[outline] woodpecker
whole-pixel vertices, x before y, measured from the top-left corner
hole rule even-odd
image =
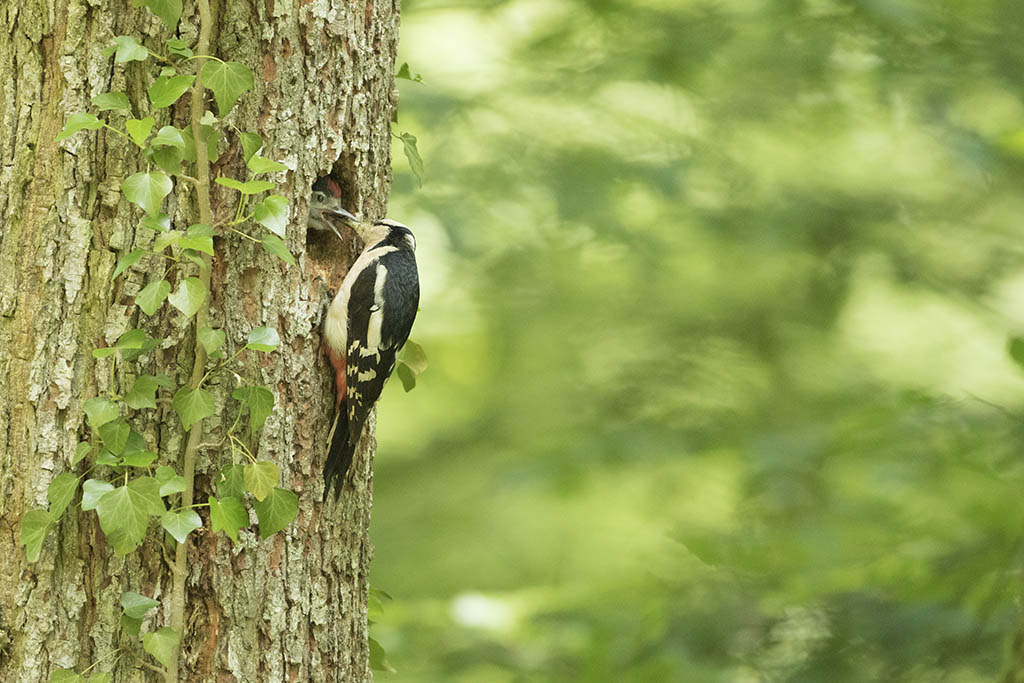
[[[323,330],[326,350],[336,376],[336,399],[337,415],[324,472],[325,481],[324,502],[333,485],[337,499],[367,419],[395,365],[397,354],[407,340],[418,309],[419,285],[415,255],[416,241],[409,227],[392,220],[361,221],[340,206],[340,188],[327,186],[318,180],[311,198],[309,226],[315,229],[330,229],[340,237],[341,233],[332,221],[340,220],[352,227],[364,244],[364,248],[350,268],[326,312]]]

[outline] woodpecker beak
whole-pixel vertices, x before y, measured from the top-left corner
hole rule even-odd
[[[358,219],[352,214],[344,209],[336,208],[332,208],[330,209],[324,209],[324,213],[330,214],[345,219],[350,224],[358,223]]]

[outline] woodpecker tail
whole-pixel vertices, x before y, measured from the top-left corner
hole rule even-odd
[[[326,502],[333,485],[336,501],[344,484],[347,472],[352,462],[355,448],[355,444],[349,444],[349,436],[346,401],[340,403],[330,437],[331,441],[323,472],[325,483],[323,501]]]

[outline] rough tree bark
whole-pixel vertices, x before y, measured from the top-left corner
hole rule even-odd
[[[39,562],[29,565],[19,544],[20,518],[28,508],[45,507],[48,482],[69,467],[76,443],[86,434],[81,406],[89,398],[131,379],[90,356],[92,347],[112,343],[126,328],[143,327],[154,337],[187,339],[185,323],[168,307],[156,318],[141,317],[132,297],[163,268],[159,259],[143,260],[126,278],[110,279],[118,256],[151,243],[154,233],[136,228],[140,213],[119,194],[120,179],[140,169],[137,149],[105,131],[85,131],[59,143],[54,141],[69,112],[92,111],[90,96],[121,89],[134,101],[133,115],[144,116],[152,68],[135,62],[116,66],[100,52],[118,34],[134,35],[158,53],[170,32],[147,9],[102,0],[21,0],[0,3],[0,681],[45,681],[56,667],[110,671],[115,681],[160,680],[138,664],[148,656],[118,626],[120,593],[133,589],[162,601],[142,625],[145,632],[168,622],[171,578],[155,524],[141,550],[119,559],[105,543],[94,513],[69,510],[46,541]],[[334,287],[343,271],[331,265],[353,250],[305,232],[305,207],[312,181],[330,171],[343,184],[349,209],[382,216],[390,183],[390,127],[399,0],[214,1],[213,54],[247,64],[256,72],[256,85],[227,118],[239,128],[263,134],[266,155],[295,168],[272,178],[292,202],[287,242],[299,265],[290,268],[239,236],[217,237],[212,279],[211,322],[226,329],[230,345],[244,344],[247,331],[260,324],[278,329],[283,343],[275,354],[247,354],[233,369],[276,390],[276,407],[259,437],[258,456],[279,463],[285,485],[299,493],[299,516],[284,532],[262,542],[253,531],[243,532],[240,545],[202,530],[191,537],[180,679],[191,681],[359,681],[369,679],[366,614],[369,560],[370,448],[356,458],[353,481],[338,504],[321,505],[321,475],[334,388],[322,356],[318,327],[327,286]],[[197,469],[197,499],[213,491],[212,474],[230,461],[230,452],[214,445],[234,415],[230,372],[211,388],[225,416],[207,419]],[[179,461],[185,439],[171,406],[162,404],[153,417],[131,416],[165,464]],[[179,183],[165,205],[180,227],[193,221],[195,198],[188,184]],[[225,135],[212,173],[245,177],[238,141]],[[188,341],[142,358],[138,371],[178,365],[183,379]],[[176,35],[193,42],[197,32],[195,7],[187,0]],[[216,185],[212,202],[217,216],[229,211],[235,196]],[[169,122],[186,128],[183,97]]]

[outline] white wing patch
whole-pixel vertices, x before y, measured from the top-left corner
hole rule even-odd
[[[381,345],[381,331],[384,314],[384,289],[388,275],[387,269],[382,263],[378,262],[376,268],[376,277],[374,287],[374,303],[370,310],[367,335],[367,347],[373,354]]]

